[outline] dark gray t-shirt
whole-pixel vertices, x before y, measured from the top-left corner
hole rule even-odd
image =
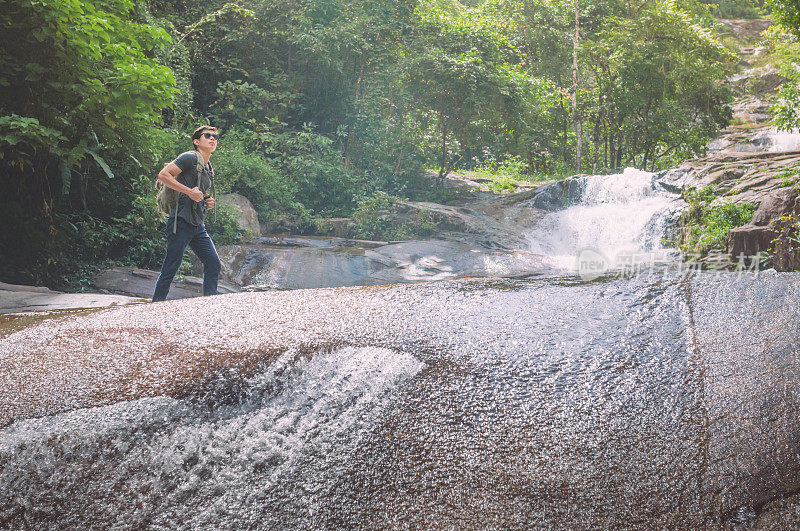
[[[199,161],[203,167],[200,177],[199,189],[207,194],[212,185],[213,169],[209,163],[205,164],[201,155],[195,151],[187,151],[178,156],[173,162],[182,171],[176,178],[180,183],[190,188],[198,186],[197,162]],[[204,222],[206,211],[205,201],[196,202],[184,194],[180,194],[177,207],[177,216],[193,225],[199,225]]]

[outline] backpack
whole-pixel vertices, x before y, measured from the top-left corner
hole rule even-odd
[[[156,198],[159,213],[164,216],[168,216],[172,214],[173,209],[177,209],[177,205],[181,194],[182,193],[169,187],[159,180],[156,180],[156,187],[157,191]],[[196,166],[197,180],[196,187],[199,188],[202,174],[204,167],[198,152],[194,151]],[[175,220],[173,226],[173,233],[177,232],[177,213],[176,211]],[[213,168],[212,171],[212,191],[215,196],[215,191],[213,177]],[[216,209],[214,209],[214,216],[216,221]],[[164,167],[169,166],[168,162]]]
[[[155,186],[157,191],[156,198],[159,213],[164,216],[169,216],[177,205],[181,192],[168,187],[158,179]],[[197,187],[199,187],[201,175],[203,168],[199,155],[195,150],[197,177]],[[169,162],[163,166],[168,166]]]

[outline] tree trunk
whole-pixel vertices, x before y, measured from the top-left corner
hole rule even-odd
[[[440,163],[439,178],[442,179],[446,176],[446,162],[447,154],[446,149],[447,127],[444,118],[440,118],[441,122],[442,133],[441,146],[441,158]]]
[[[581,122],[578,113],[577,101],[578,81],[578,57],[579,35],[579,4],[578,0],[574,0],[574,28],[572,82],[572,102],[573,122],[576,134],[576,172],[581,173],[581,165],[582,131]]]

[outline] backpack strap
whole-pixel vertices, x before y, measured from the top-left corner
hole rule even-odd
[[[199,189],[202,169],[203,171],[203,166],[200,160],[199,152],[196,150],[194,150],[195,158],[195,162],[197,174],[197,186]],[[179,201],[180,199],[180,195],[178,195],[178,199],[175,204],[174,209],[174,213],[173,234],[177,234],[178,208]]]
[[[205,169],[205,167],[201,160],[199,152],[195,149],[197,177],[197,187],[199,188],[200,183],[201,179],[201,174]],[[209,160],[208,165],[211,176],[211,186],[212,196],[216,201],[216,192],[215,187],[214,172],[213,167]],[[216,208],[214,208],[214,221],[216,222],[217,219]]]
[[[195,157],[195,161],[197,176],[197,186],[199,189],[201,174],[204,169],[204,163],[203,163],[199,153],[197,150],[194,150]]]
[[[208,165],[210,170],[211,176],[211,188],[212,196],[216,202],[216,197],[215,178],[214,180],[215,175],[213,167],[209,161]],[[213,210],[214,214],[214,221],[217,222],[217,211],[215,206]]]

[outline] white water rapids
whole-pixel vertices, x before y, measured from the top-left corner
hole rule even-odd
[[[183,528],[235,528],[250,525],[280,526],[279,519],[270,520],[259,510],[268,498],[274,506],[312,512],[336,479],[323,469],[340,467],[368,433],[365,428],[389,404],[392,394],[403,382],[420,371],[425,365],[410,355],[383,348],[362,347],[322,352],[307,360],[293,352],[285,354],[259,374],[221,392],[213,389],[192,403],[168,398],[145,399],[92,409],[78,410],[50,418],[21,421],[0,432],[0,485],[0,491],[26,477],[25,484],[0,498],[0,523],[13,521],[15,515],[28,510],[52,527],[78,529],[85,520],[79,515],[87,498],[106,498],[91,520],[102,528],[170,528],[177,518]],[[93,490],[107,488],[110,483],[125,482],[126,497],[108,497]],[[54,502],[45,494],[50,489],[76,494]],[[99,475],[106,477],[98,486],[93,481]],[[305,473],[312,462],[317,473]]]
[[[574,199],[573,204],[565,209],[549,213],[528,233],[531,251],[545,256],[553,266],[571,271],[580,270],[579,258],[587,254],[602,257],[608,269],[614,269],[627,264],[666,258],[671,252],[662,241],[667,232],[671,215],[676,209],[676,196],[661,189],[650,172],[628,168],[621,174],[607,175],[597,175],[585,177],[585,185],[582,197]]]

